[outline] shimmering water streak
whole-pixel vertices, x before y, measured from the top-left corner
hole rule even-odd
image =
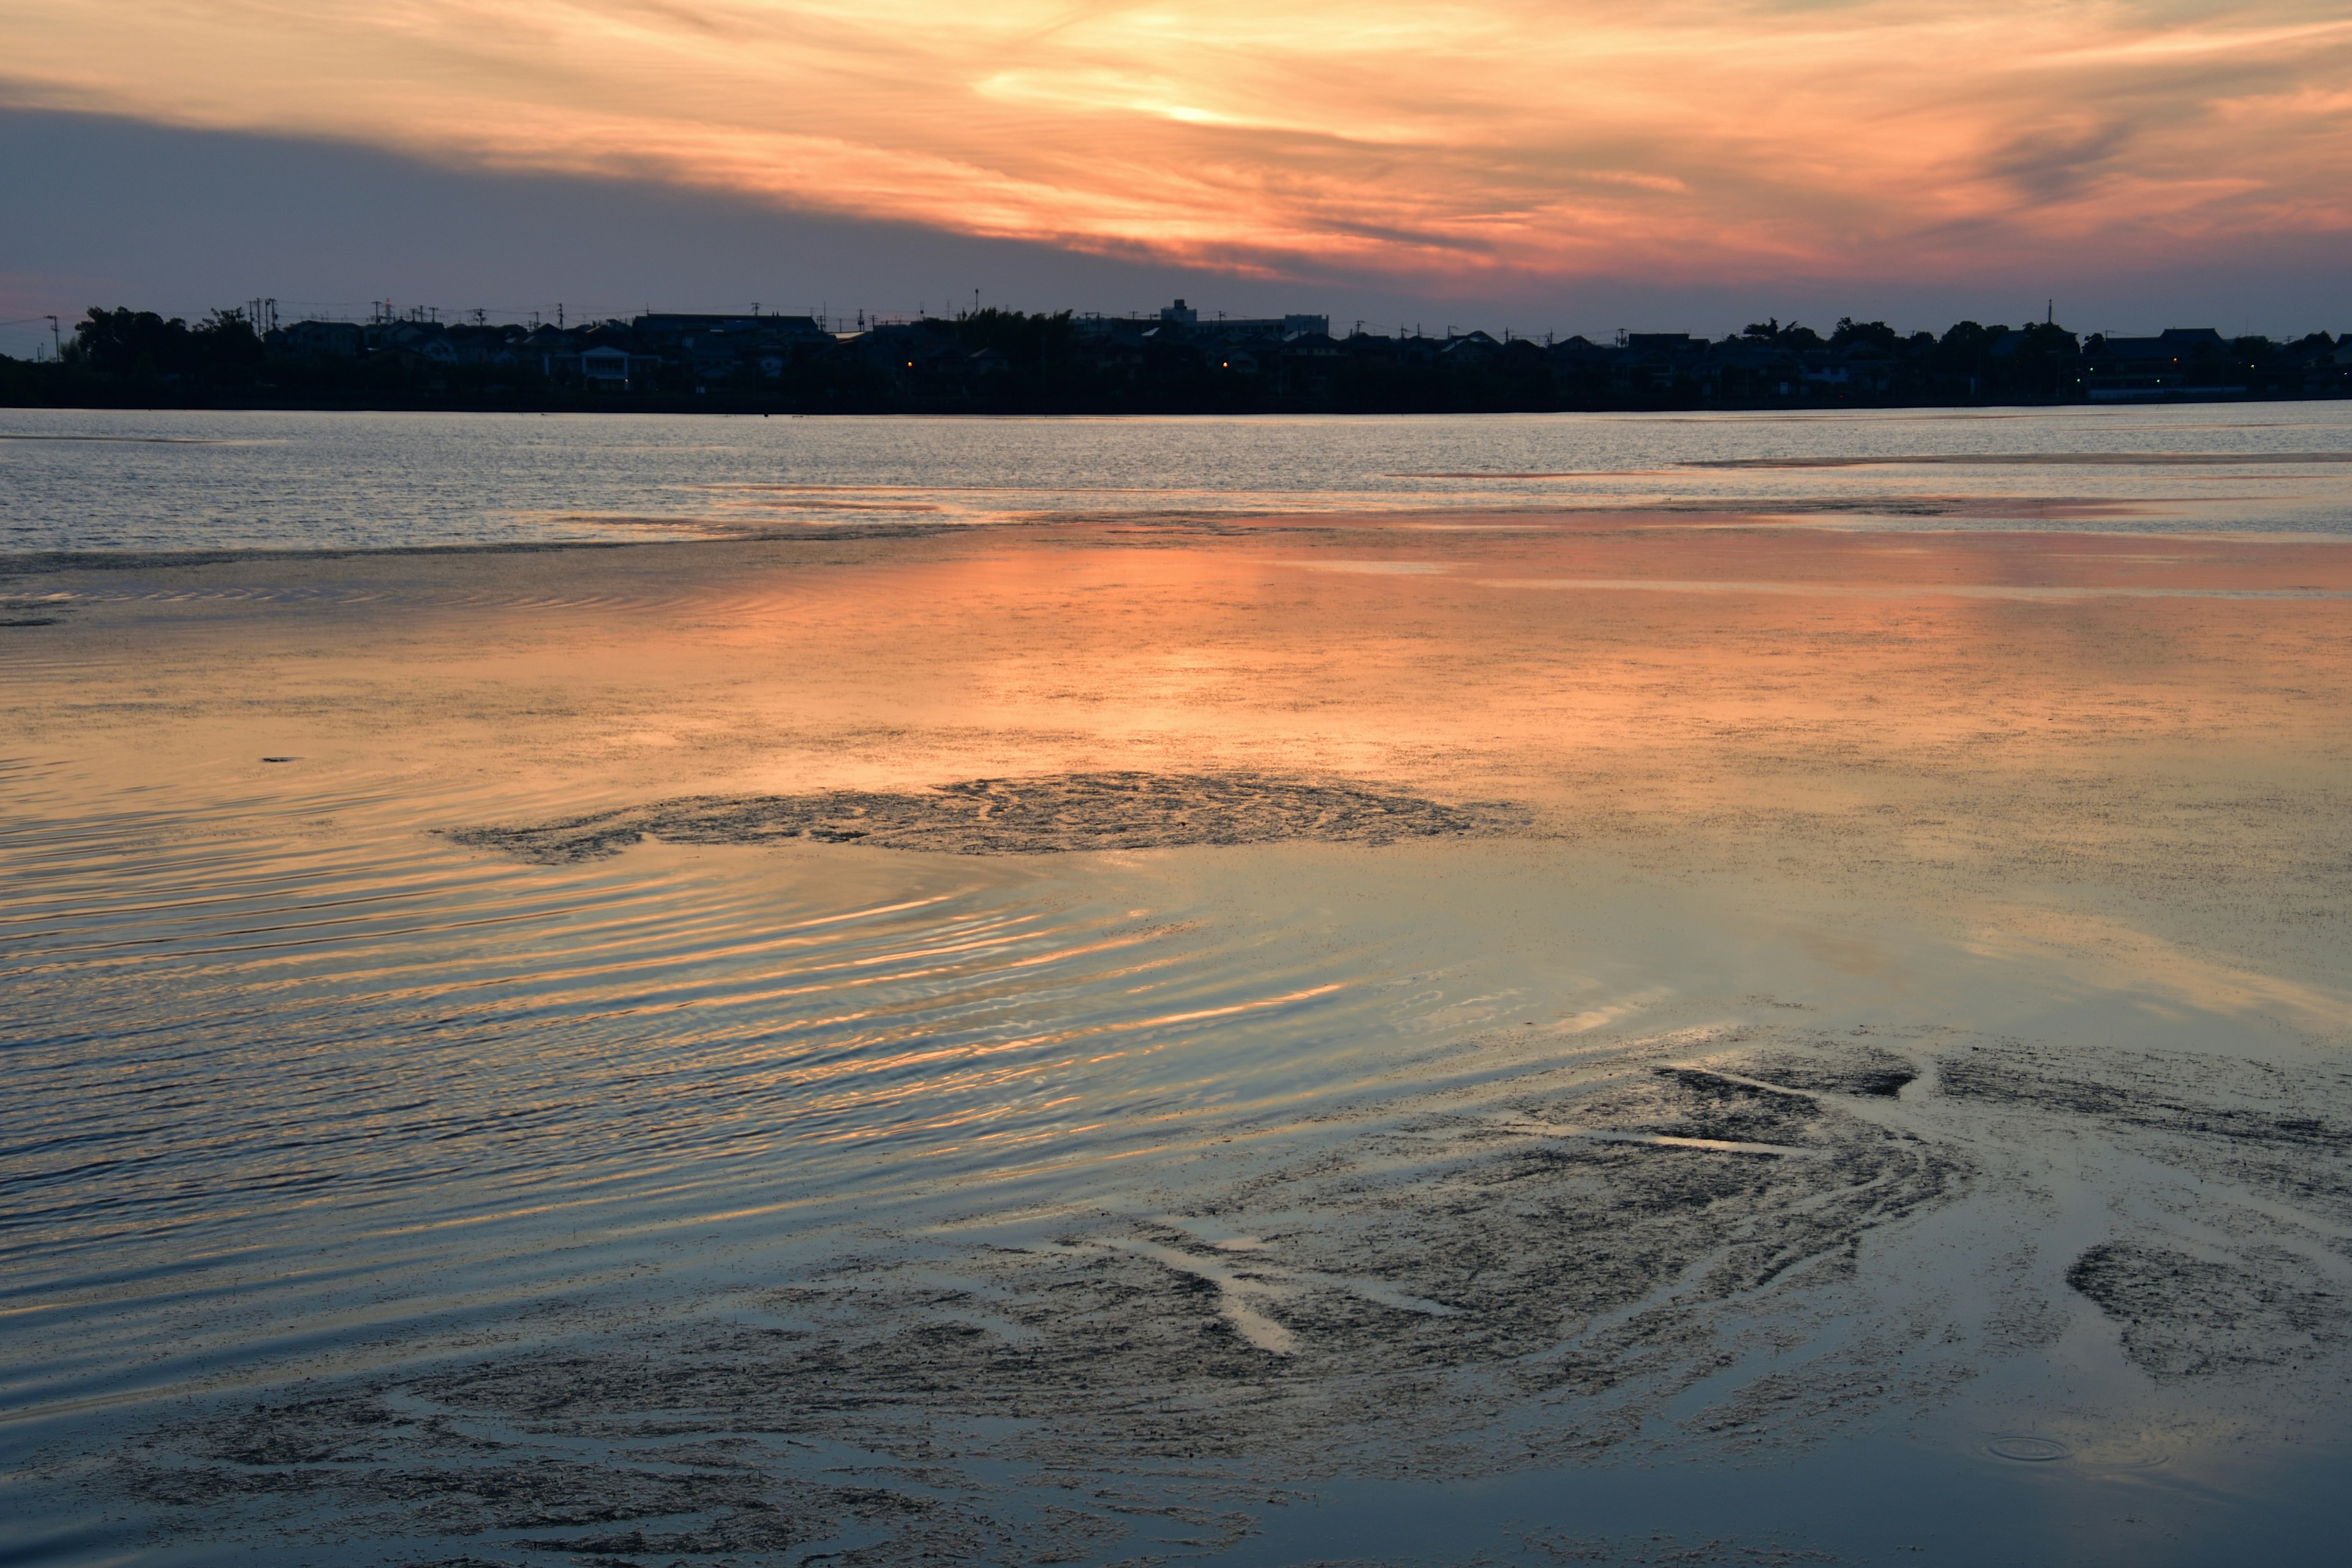
[[[2338,403],[2173,407],[1738,415],[1076,419],[1008,419],[0,411],[0,552],[388,546],[678,536],[759,528],[989,523],[1028,518],[1660,505],[1859,515],[1884,524],[2050,520],[2049,506],[2103,507],[2102,526],[2352,532],[2352,410]]]
[[[659,1233],[723,1234],[730,1215],[769,1235],[811,1215],[1021,1163],[1099,1157],[1162,1144],[1204,1116],[1246,1121],[1354,1085],[1447,990],[1367,987],[1364,954],[1343,942],[1298,943],[1266,925],[1134,906],[1112,868],[1091,901],[1014,862],[943,861],[853,849],[692,854],[653,847],[584,868],[524,867],[456,848],[377,799],[307,794],[244,801],[204,819],[126,800],[66,801],[20,771],[0,860],[12,898],[0,920],[0,1035],[14,1105],[0,1159],[0,1404],[20,1409],[234,1366],[404,1318],[501,1310],[647,1264]]]

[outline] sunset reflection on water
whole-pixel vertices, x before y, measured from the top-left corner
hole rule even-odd
[[[35,578],[44,624],[10,631],[0,1001],[18,1109],[4,1163],[7,1398],[43,1435],[93,1456],[224,1390],[374,1378],[425,1402],[442,1361],[574,1353],[678,1321],[715,1334],[849,1257],[971,1288],[971,1258],[1182,1275],[1183,1298],[1318,1391],[1318,1337],[1374,1321],[1468,1319],[1476,1271],[1528,1255],[1470,1195],[1636,1150],[1918,1181],[1937,1207],[1873,1227],[1838,1285],[1837,1351],[1870,1372],[1887,1324],[1954,1322],[1945,1417],[1972,1446],[2046,1420],[2084,1462],[2125,1464],[2161,1429],[2184,1488],[2213,1477],[2243,1411],[2133,1375],[2064,1271],[2116,1223],[2237,1200],[2221,1166],[2180,1172],[1932,1089],[1960,1052],[2033,1049],[2088,1063],[2206,1051],[2266,1084],[2326,1084],[2311,1064],[2352,1037],[2343,944],[2352,542],[2330,534],[2112,531],[2109,517],[1947,527],[1700,508],[1090,516],[877,537],[845,533],[529,552],[239,555],[56,566]],[[573,864],[532,864],[445,835],[690,797],[895,790],[1123,771],[1349,782],[1444,803],[1509,803],[1512,833],[1392,844],[1286,842],[1006,855],[906,853],[852,842],[643,842]],[[1858,1100],[1845,1145],[1603,1114],[1755,1045],[1909,1054],[1920,1089]],[[1298,1173],[1360,1160],[1366,1182],[1491,1157],[1508,1173],[1444,1188],[1435,1213],[1493,1258],[1395,1280],[1339,1209],[1301,1207]],[[1789,1318],[1711,1328],[1777,1377]],[[2030,1255],[2054,1240],[2007,1297],[1953,1260]],[[2028,1355],[2000,1338],[2029,1307],[2071,1323]],[[2090,1415],[2048,1397],[2044,1377],[2122,1392]],[[1331,1378],[1363,1376],[1379,1343],[1334,1342]],[[2269,1224],[2320,1225],[2324,1212],[2272,1194]],[[73,1512],[30,1468],[26,1508]],[[1518,1409],[1529,1433],[1580,1405]]]

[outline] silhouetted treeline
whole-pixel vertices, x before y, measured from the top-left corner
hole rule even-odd
[[[218,310],[195,325],[132,309],[91,309],[58,361],[0,360],[0,400],[11,405],[983,413],[1437,412],[1873,406],[2334,397],[2352,393],[2352,343],[2319,331],[2289,342],[2179,328],[2151,337],[2083,338],[2051,321],[2012,327],[1962,321],[1940,335],[1843,319],[1827,333],[1772,318],[1716,342],[1682,333],[1628,333],[1607,342],[1468,333],[1332,334],[1323,316],[1204,321],[1181,300],[1150,318],[986,310],[834,331],[807,316],[656,314],[578,325],[444,323],[416,313],[361,322],[309,321],[259,330],[243,310]]]

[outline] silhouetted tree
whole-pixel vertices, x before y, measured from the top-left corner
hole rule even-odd
[[[241,310],[216,310],[192,330],[182,318],[163,318],[155,312],[92,307],[77,327],[65,356],[93,371],[136,379],[184,375],[240,376],[262,362],[266,348]]]
[[[992,307],[963,315],[954,323],[958,340],[975,348],[995,348],[1014,366],[1029,368],[1069,357],[1074,341],[1073,312],[1066,310],[1054,314],[1009,311]]]
[[[1843,351],[1858,342],[1892,352],[1901,341],[1898,333],[1883,321],[1858,322],[1847,316],[1839,320],[1829,342],[1831,349]]]
[[[1782,325],[1775,316],[1763,323],[1749,323],[1741,335],[1754,342],[1793,352],[1802,352],[1825,346],[1823,339],[1814,331],[1794,321]]]
[[[67,357],[97,371],[121,375],[145,376],[179,373],[189,358],[188,333],[184,320],[163,318],[155,312],[92,307],[76,326],[73,342],[66,351]]]
[[[265,355],[264,344],[242,309],[215,310],[187,334],[200,369],[223,370],[257,365]]]

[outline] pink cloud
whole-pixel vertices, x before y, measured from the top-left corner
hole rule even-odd
[[[253,0],[0,0],[12,44],[0,97],[19,105],[103,109],[171,123],[337,136],[477,166],[661,177],[800,207],[1264,272],[1452,279],[1961,274],[1986,256],[2071,258],[2099,245],[2130,264],[2197,256],[2262,235],[2352,231],[2352,25],[2315,5],[2240,6],[2175,25],[2157,7],[2100,3],[1998,6],[1920,0],[1811,9],[1708,1],[1679,5],[1211,3],[944,5],[937,0],[878,0],[854,8],[792,0],[334,0],[295,7]]]

